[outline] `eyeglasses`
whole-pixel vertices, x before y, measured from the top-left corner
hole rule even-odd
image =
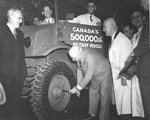
[[[23,18],[21,17],[17,18],[20,20],[23,20]]]
[[[130,19],[133,21],[135,21],[133,20],[143,17],[140,15],[136,16],[135,16]]]
[[[93,4],[92,6],[88,5],[88,8],[95,8],[95,6]]]

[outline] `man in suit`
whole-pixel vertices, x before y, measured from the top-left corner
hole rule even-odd
[[[111,68],[109,63],[107,59],[100,54],[99,52],[89,48],[82,48],[78,46],[74,46],[69,50],[69,54],[73,61],[76,61],[78,66],[77,69],[77,86],[73,87],[69,92],[72,94],[75,94],[80,95],[80,91],[90,82],[89,95],[89,112],[90,116],[85,120],[95,120],[97,119],[96,116],[99,109],[99,120],[104,120],[109,119],[110,115],[110,105],[112,89],[112,79]]]
[[[55,20],[52,16],[52,11],[49,6],[47,6],[47,5],[43,7],[42,15],[44,15],[45,19],[39,23],[39,25],[50,24],[56,23],[55,22]]]
[[[134,56],[138,58],[139,58],[138,63],[137,73],[139,80],[141,91],[143,102],[144,109],[145,115],[146,120],[150,120],[150,101],[149,103],[150,99],[150,45],[149,28],[149,17],[147,17],[146,19],[145,26],[144,24],[143,28],[141,32],[141,35],[139,39],[139,41],[137,45],[133,50],[133,51],[130,55],[127,60],[127,62],[131,60],[129,59],[132,58]],[[149,0],[141,0],[141,4],[146,12],[147,11],[149,10]]]
[[[131,18],[132,24],[136,27],[137,31],[133,36],[132,43],[132,49],[133,49],[137,46],[141,33],[145,20],[144,19],[143,12],[140,10],[136,10],[132,13]]]
[[[22,24],[22,14],[20,10],[14,7],[13,7],[8,10],[7,15],[8,20],[7,24],[4,25],[0,27],[0,81],[2,84],[6,93],[6,102],[4,105],[0,106],[0,112],[1,116],[0,117],[7,120],[17,120],[17,118],[14,118],[18,113],[21,109],[20,105],[21,103],[21,96],[23,84],[24,81],[27,76],[27,72],[25,60],[24,43],[24,36],[22,32],[18,29],[20,24],[21,22]]]

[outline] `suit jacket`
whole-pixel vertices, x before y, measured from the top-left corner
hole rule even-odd
[[[140,38],[139,37],[139,42],[137,46],[133,51],[135,56],[138,57],[139,57],[138,66],[138,71],[137,71],[139,75],[144,76],[150,76],[150,45],[149,30],[149,20],[147,17],[146,23],[143,27]]]
[[[16,39],[14,36],[11,31],[7,25],[5,25],[0,27],[0,76],[8,77],[11,76],[16,75],[21,69],[23,72],[25,77],[27,76],[27,72],[25,60],[24,43],[24,37],[23,32],[22,32],[18,29],[16,30],[17,34]]]
[[[107,59],[101,55],[98,51],[95,51],[89,48],[89,49],[84,48],[83,51],[83,53],[81,63],[81,67],[82,68],[78,69],[77,74],[77,79],[80,79],[78,83],[83,89],[91,80],[93,88],[95,88],[100,85],[98,84],[105,78],[109,75],[111,75],[111,68],[109,63]],[[83,74],[83,78],[82,80],[82,76]]]

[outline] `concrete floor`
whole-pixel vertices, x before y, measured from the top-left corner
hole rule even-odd
[[[85,91],[81,92],[81,94],[80,98],[75,96],[74,97],[75,102],[71,109],[69,113],[66,113],[65,118],[61,117],[61,118],[57,120],[82,120],[87,117],[88,113],[87,115],[88,111],[88,92],[87,90],[83,90]],[[35,118],[32,111],[30,106],[29,99],[23,99],[22,102],[22,107],[24,108],[23,111],[20,111],[17,116],[14,116],[18,119],[16,120],[37,120],[37,118]],[[115,106],[111,105],[111,120],[120,120],[116,112]],[[126,120],[143,120],[139,118],[136,119],[130,118],[132,119],[123,119]]]

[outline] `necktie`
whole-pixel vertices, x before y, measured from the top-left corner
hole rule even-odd
[[[92,15],[90,15],[90,17],[91,23],[93,20],[92,19]]]
[[[80,70],[82,70],[81,66],[81,62],[80,63],[78,60],[77,65]]]
[[[139,30],[136,34],[136,41],[140,35],[140,31]]]
[[[108,49],[108,53],[110,51],[112,44],[112,40],[109,44]]]
[[[47,24],[51,24],[50,23],[49,19],[45,20],[47,21]]]
[[[14,36],[16,39],[17,34],[16,29],[14,29]]]
[[[48,24],[51,24],[51,18],[48,18],[47,21]]]
[[[110,42],[108,48],[108,52],[112,46],[112,44],[113,44],[115,40],[112,38]]]
[[[132,42],[132,48],[134,49],[138,44],[140,35],[140,31],[138,31],[135,36],[135,37]]]

